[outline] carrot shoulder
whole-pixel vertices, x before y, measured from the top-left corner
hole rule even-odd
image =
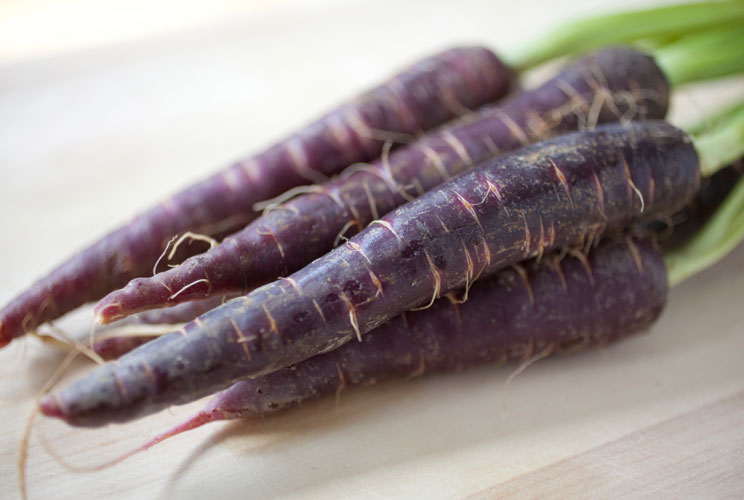
[[[269,284],[213,310],[176,331],[136,349],[113,364],[101,366],[85,378],[42,400],[43,411],[95,426],[130,419],[216,392],[243,378],[262,375],[339,347],[409,309],[428,306],[440,296],[464,288],[463,299],[475,280],[510,265],[552,250],[590,240],[608,228],[624,226],[639,215],[676,211],[694,195],[700,183],[697,154],[688,136],[665,122],[639,122],[626,125],[610,125],[549,140],[486,163],[386,215],[340,247],[287,278]]]
[[[557,134],[595,126],[600,123],[647,118],[663,118],[667,110],[669,90],[663,74],[649,56],[627,48],[615,48],[604,50],[573,63],[539,88],[519,94],[500,105],[487,107],[433,133],[429,136],[384,158],[353,174],[315,187],[314,192],[294,199],[272,210],[207,253],[191,258],[178,267],[151,278],[135,279],[123,289],[109,294],[96,306],[98,320],[105,323],[138,311],[234,291],[245,292],[293,272],[326,253],[345,235],[351,235],[398,206],[483,161],[516,148]]]
[[[448,50],[417,64],[259,154],[246,158],[154,207],[80,252],[35,283],[0,311],[0,346],[46,322],[54,319],[125,284],[134,277],[148,275],[171,236],[186,231],[208,232],[226,220],[237,220],[231,231],[239,229],[256,215],[253,211],[253,203],[273,197],[295,186],[320,181],[353,163],[372,160],[380,155],[386,133],[414,135],[448,120],[467,110],[494,100],[506,93],[509,86],[509,72],[493,53],[482,47],[467,47]]]

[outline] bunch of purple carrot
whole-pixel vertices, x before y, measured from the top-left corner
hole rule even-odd
[[[601,346],[650,327],[665,305],[668,287],[713,263],[737,244],[744,232],[744,187],[735,168],[722,169],[744,156],[744,107],[735,108],[686,133],[665,122],[671,87],[744,70],[744,31],[731,27],[731,19],[744,19],[742,2],[713,2],[618,14],[580,22],[555,32],[508,66],[485,47],[450,49],[418,63],[263,152],[240,161],[144,213],[56,268],[0,311],[0,345],[95,300],[98,323],[120,322],[92,346],[102,356],[119,360],[99,366],[87,377],[40,399],[40,411],[75,425],[94,426],[126,421],[221,391],[200,414],[150,442],[214,420],[264,415],[355,385]],[[568,62],[557,75],[536,88],[507,95],[517,74],[548,59],[642,39],[653,55],[627,47],[605,48]],[[165,336],[120,335],[121,331],[137,331],[137,323],[167,325]],[[189,236],[214,243],[208,252],[190,256],[180,242]],[[639,20],[671,15],[678,21],[638,30]],[[671,230],[679,246],[664,253],[656,240]],[[672,227],[691,213],[704,213],[696,227]],[[162,258],[180,265],[148,277]]]

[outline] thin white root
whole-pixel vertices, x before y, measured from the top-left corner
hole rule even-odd
[[[509,375],[504,384],[502,400],[502,414],[504,417],[507,413],[507,392],[513,380],[520,374],[530,366],[553,353],[555,347],[551,344],[542,351],[531,357],[522,361],[518,367]]]
[[[136,449],[114,459],[102,463],[102,464],[86,466],[74,465],[67,461],[60,453],[55,450],[44,436],[43,432],[40,432],[38,438],[45,452],[51,456],[57,463],[70,472],[77,473],[87,473],[96,472],[107,468],[117,464],[130,456],[131,456],[141,450]]]
[[[69,352],[36,396],[33,407],[27,416],[18,450],[17,463],[19,491],[23,500],[27,500],[26,468],[29,444],[33,423],[38,413],[38,401],[44,394],[48,393],[61,378],[64,373],[80,352],[76,349]]]
[[[200,283],[206,283],[209,285],[211,290],[211,285],[210,281],[206,278],[201,278],[203,279],[196,280],[188,284],[183,287],[177,292],[170,296],[168,300],[172,300],[174,299],[186,290]]]
[[[33,423],[38,413],[38,405],[34,404],[26,419],[22,433],[22,437],[19,445],[17,461],[18,473],[18,481],[21,498],[25,500],[27,499],[26,475],[26,468],[28,453],[29,442]]]
[[[167,243],[163,251],[158,258],[155,263],[153,267],[153,271],[152,274],[154,277],[157,273],[157,269],[159,265],[162,260],[166,255],[167,254],[170,247],[173,243],[176,240],[177,236],[173,236]]]
[[[339,377],[339,384],[335,392],[335,407],[337,411],[340,405],[341,394],[346,387],[346,380],[340,365],[336,363],[337,372]]]
[[[396,192],[402,196],[407,201],[411,201],[415,198],[407,193],[404,186],[402,186],[395,180],[389,160],[390,153],[393,143],[388,141],[383,145],[380,160],[384,174],[383,179],[391,190]]]
[[[34,336],[44,343],[68,352],[75,351],[79,352],[83,354],[94,362],[100,365],[105,362],[99,355],[78,341],[72,338],[63,331],[50,322],[48,327],[58,336],[62,339],[48,334],[40,333],[37,331],[29,332],[29,335]]]
[[[215,239],[207,235],[195,233],[190,231],[188,231],[181,235],[178,239],[173,246],[173,247],[168,255],[168,260],[172,260],[176,252],[181,244],[187,239],[202,241],[208,243],[210,246],[210,250],[218,245],[218,241]]]
[[[95,333],[98,323],[95,319],[91,322],[91,326],[89,332],[89,343],[88,345],[92,346],[94,341]]]
[[[433,294],[431,299],[429,303],[423,306],[418,307],[409,309],[412,311],[418,311],[427,309],[431,307],[440,295],[441,291],[441,274],[435,265],[428,253],[424,249],[424,253],[426,257],[431,271],[434,279],[434,285]]]
[[[113,338],[130,337],[158,337],[174,331],[185,326],[185,323],[179,323],[169,324],[164,323],[160,324],[128,325],[110,328],[103,331],[94,338],[94,341],[100,341]]]
[[[368,128],[366,136],[372,139],[388,143],[409,144],[415,141],[417,136],[399,132],[395,132],[372,128]]]
[[[49,321],[49,327],[58,335],[65,341],[72,345],[83,354],[90,359],[100,365],[104,364],[105,362],[99,355],[86,346],[80,342],[74,339],[63,331],[55,325]]]
[[[384,220],[380,219],[376,219],[371,222],[368,226],[368,227],[375,224],[379,225],[385,228],[391,232],[397,239],[400,242],[402,242],[402,238],[400,236],[395,230],[390,223]]]
[[[635,194],[636,194],[640,201],[640,213],[644,213],[645,209],[645,201],[643,195],[639,189],[632,180],[629,179],[629,183],[631,188]]]
[[[356,225],[356,221],[348,221],[342,228],[339,232],[334,240],[333,248],[337,247],[342,240],[349,241],[345,234],[352,226]]]
[[[63,351],[68,352],[76,348],[69,343],[68,343],[50,335],[37,332],[38,331],[31,331],[26,334],[38,339],[43,343],[51,346]]]
[[[253,210],[257,212],[264,211],[269,211],[283,204],[293,198],[305,194],[315,193],[322,191],[322,187],[317,184],[306,186],[298,186],[287,191],[274,198],[258,202],[253,205]]]
[[[239,228],[245,227],[254,217],[250,214],[244,213],[238,213],[220,220],[220,221],[210,224],[200,226],[194,231],[200,234],[213,235],[221,235],[228,231],[233,232]]]
[[[373,195],[367,182],[363,182],[363,186],[367,200],[370,206],[370,209],[373,220],[379,218],[379,215],[376,203]]]

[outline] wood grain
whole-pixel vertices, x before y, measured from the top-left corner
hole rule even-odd
[[[526,499],[565,498],[614,498],[659,499],[701,498],[738,499],[744,490],[744,391],[732,396],[619,438],[611,442],[526,474],[469,497],[473,500],[492,498]]]

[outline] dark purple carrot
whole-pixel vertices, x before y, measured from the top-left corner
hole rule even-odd
[[[704,177],[699,191],[691,203],[679,211],[663,220],[652,221],[645,227],[659,235],[658,241],[664,251],[671,251],[679,248],[688,241],[713,215],[744,173],[744,159],[713,174],[709,177]]]
[[[0,346],[36,327],[122,286],[135,277],[148,275],[170,237],[185,231],[231,231],[239,229],[256,216],[252,208],[255,203],[275,196],[295,186],[320,181],[353,163],[369,161],[379,156],[386,137],[417,134],[504,95],[510,84],[509,72],[492,52],[482,47],[468,47],[449,50],[422,61],[382,85],[353,100],[262,153],[245,159],[185,190],[141,215],[68,260],[17,297],[0,312]],[[226,219],[238,221],[230,228],[218,228]]]
[[[92,426],[124,421],[216,392],[243,378],[260,376],[334,349],[410,309],[429,306],[438,297],[464,287],[463,300],[475,279],[551,250],[585,242],[609,228],[625,226],[637,216],[676,212],[696,193],[699,183],[698,157],[689,136],[665,122],[638,122],[625,125],[604,125],[592,131],[569,134],[525,148],[516,153],[494,159],[391,212],[341,246],[291,276],[269,284],[213,310],[176,331],[137,348],[114,363],[98,367],[89,376],[41,400],[42,411],[82,425]]]
[[[184,422],[157,436],[126,456],[148,448],[169,437],[213,421],[270,415],[320,397],[334,395],[350,387],[371,385],[385,380],[408,378],[436,372],[455,371],[484,363],[501,363],[600,347],[648,328],[657,318],[665,304],[667,295],[666,269],[661,254],[648,242],[613,236],[593,249],[586,258],[552,255],[541,262],[531,261],[522,268],[510,268],[475,284],[470,291],[470,299],[462,304],[445,298],[439,299],[429,310],[406,313],[377,328],[359,342],[350,342],[340,348],[258,378],[241,381],[218,394],[199,412]]]
[[[692,201],[682,209],[664,220],[653,220],[645,224],[640,232],[645,234],[650,231],[663,250],[668,251],[676,249],[687,241],[709,220],[744,173],[744,162],[740,162],[723,169],[708,177],[704,177],[699,191]],[[122,321],[125,325],[134,322],[161,325],[165,323],[181,323],[189,321],[203,313],[223,303],[222,297],[208,299],[181,304],[167,308],[148,311],[130,316]],[[133,336],[130,331],[127,336],[116,337],[108,336],[95,342],[92,349],[106,360],[117,358],[136,347],[156,338],[152,335],[144,336]],[[103,330],[105,336],[110,330]],[[170,331],[163,331],[160,333],[170,333]]]
[[[663,250],[670,251],[679,248],[709,220],[744,173],[744,161],[740,161],[707,177],[703,177],[699,191],[692,201],[682,209],[664,220],[649,221],[644,227],[644,232],[651,231]],[[216,297],[181,304],[171,307],[147,311],[130,316],[122,321],[123,324],[143,324],[161,325],[187,322],[223,303],[232,296]],[[108,337],[96,341],[92,349],[105,359],[117,358],[134,348],[156,337],[152,335],[144,336],[135,336],[130,334],[125,337]],[[103,334],[108,334],[110,330],[103,330]]]
[[[537,89],[519,94],[502,105],[483,109],[454,124],[359,171],[315,188],[315,192],[301,196],[274,209],[209,252],[188,260],[180,266],[151,278],[138,279],[103,299],[96,308],[98,320],[105,323],[144,309],[164,306],[231,291],[244,292],[295,271],[331,250],[343,234],[351,235],[413,197],[431,189],[455,175],[496,155],[550,136],[602,123],[631,118],[663,118],[668,106],[668,87],[663,75],[651,58],[630,49],[619,48],[601,51],[566,68],[556,77]]]

